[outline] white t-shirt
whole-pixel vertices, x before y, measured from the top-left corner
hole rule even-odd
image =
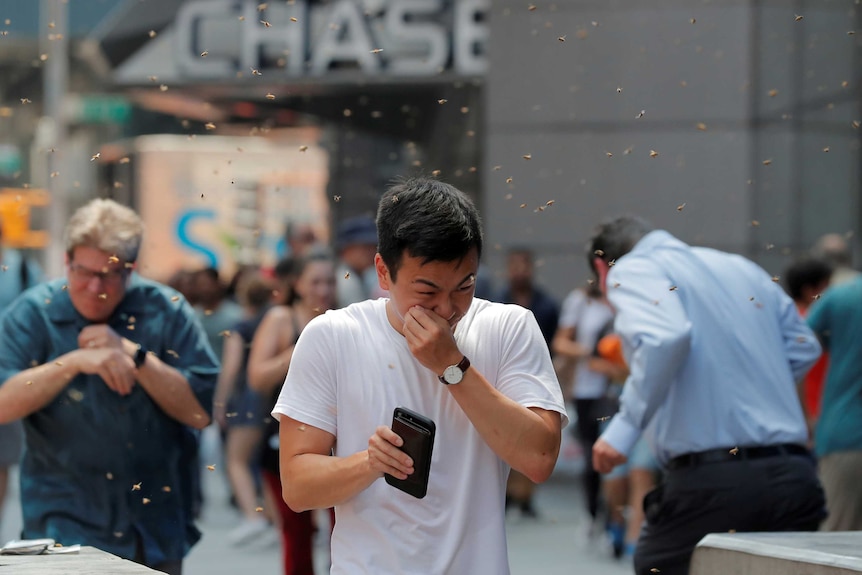
[[[420,364],[411,354],[404,338],[390,325],[385,312],[386,298],[361,302],[316,318],[303,331],[294,351],[288,375],[272,415],[283,414],[336,435],[335,456],[348,456],[365,449],[378,424],[390,425],[394,409],[400,405],[431,418],[437,424],[427,496],[419,500],[387,484],[382,477],[336,510],[336,523],[332,538],[332,574],[439,574],[504,575],[509,573],[505,531],[504,496],[509,467],[485,443],[438,376]],[[563,399],[544,340],[533,314],[520,307],[476,299],[455,330],[458,347],[497,390],[522,405],[560,412],[565,426],[567,419]]]
[[[575,341],[590,350],[594,349],[598,340],[598,336],[602,330],[613,318],[613,313],[610,307],[600,299],[594,298],[589,298],[583,290],[578,289],[571,292],[563,302],[558,325],[562,328],[575,328]],[[607,376],[589,369],[586,361],[580,361],[576,364],[573,396],[577,399],[597,399],[604,396],[608,382]]]

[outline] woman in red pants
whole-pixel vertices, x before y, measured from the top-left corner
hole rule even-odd
[[[303,328],[315,317],[335,306],[335,269],[333,260],[326,254],[313,254],[297,260],[295,271],[294,300],[289,304],[271,308],[262,321],[252,341],[248,369],[248,385],[270,399],[269,408],[274,406],[289,367],[294,347]],[[269,418],[268,427],[265,431],[261,468],[264,479],[279,513],[281,526],[284,564],[284,575],[313,575],[312,541],[315,529],[311,512],[295,513],[283,502],[279,471],[278,448],[278,422],[273,418]]]

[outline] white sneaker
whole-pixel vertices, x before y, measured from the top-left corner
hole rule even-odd
[[[251,520],[245,519],[236,527],[228,533],[227,538],[230,544],[234,546],[240,546],[249,543],[269,530],[271,526],[267,520],[261,518]]]

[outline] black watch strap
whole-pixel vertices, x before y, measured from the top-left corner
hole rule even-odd
[[[136,368],[140,368],[146,361],[148,353],[146,349],[142,346],[138,344],[138,347],[134,357],[134,363]]]

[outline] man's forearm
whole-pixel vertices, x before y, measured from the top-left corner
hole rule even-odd
[[[166,364],[154,355],[150,354],[144,363],[137,371],[136,379],[143,389],[166,414],[181,423],[197,429],[202,429],[209,424],[210,418],[207,411],[198,401],[185,377],[176,369]]]
[[[339,457],[308,453],[281,457],[282,496],[284,500],[293,511],[300,512],[312,509],[323,509],[342,504],[370,486],[380,475],[369,466],[367,450],[345,457]]]
[[[22,371],[11,377],[0,387],[0,425],[23,418],[42,408],[54,399],[80,371],[75,360],[75,352],[70,352],[50,362]]]
[[[545,481],[553,470],[558,456],[561,438],[559,414],[551,412],[544,416],[515,402],[495,389],[477,370],[473,368],[468,370],[460,384],[448,386],[451,393],[479,433],[492,450],[512,467],[537,483]]]

